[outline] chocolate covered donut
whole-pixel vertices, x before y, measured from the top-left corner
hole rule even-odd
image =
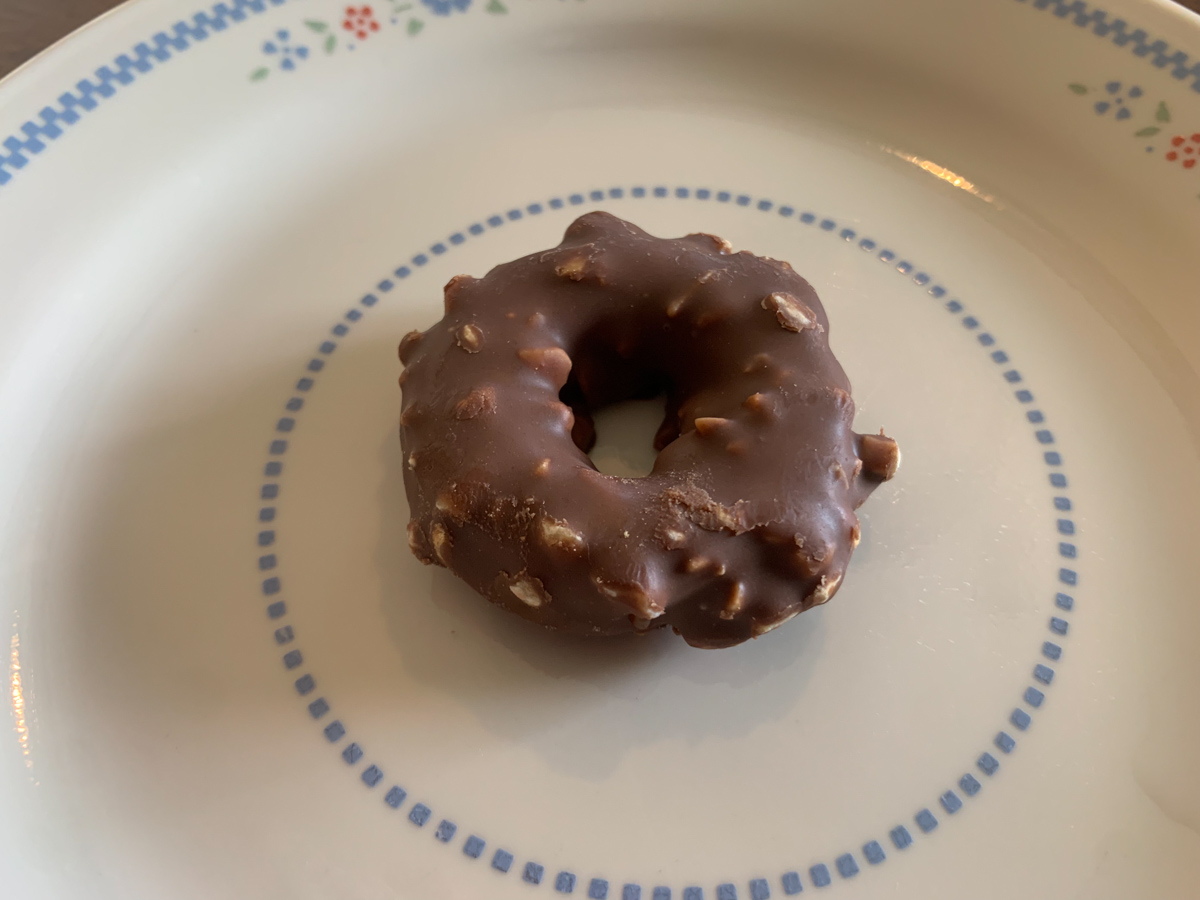
[[[558,247],[498,266],[481,279],[460,274],[446,285],[444,318],[426,332],[411,332],[400,343],[405,486],[411,509],[409,545],[420,561],[446,566],[489,600],[544,626],[587,635],[609,635],[671,626],[694,647],[727,647],[764,633],[837,592],[860,533],[855,510],[900,462],[896,442],[886,436],[854,434],[850,382],[828,346],[828,318],[813,288],[786,263],[739,252],[710,234],[661,240],[605,212],[577,218]],[[611,403],[665,393],[667,400],[652,473],[642,478],[613,477],[598,472],[586,454],[594,440],[591,411]]]

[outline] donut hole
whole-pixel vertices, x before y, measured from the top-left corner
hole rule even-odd
[[[651,474],[658,452],[654,447],[654,439],[664,416],[666,397],[664,393],[652,398],[629,400],[608,405],[593,414],[595,437],[594,444],[588,454],[597,470],[604,474],[629,478],[640,478]]]
[[[560,400],[572,408],[575,416],[572,438],[577,447],[588,455],[596,469],[606,475],[629,478],[641,478],[650,474],[660,448],[656,446],[667,412],[667,381],[663,375],[625,359],[598,359],[610,355],[578,353],[572,356],[573,368],[567,382],[559,393]]]

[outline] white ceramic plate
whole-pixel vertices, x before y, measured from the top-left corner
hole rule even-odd
[[[848,898],[1200,898],[1200,615],[1196,577],[1200,473],[1200,27],[1191,14],[1154,2],[1046,2],[695,0],[376,0],[369,10],[325,0],[230,0],[200,13],[186,0],[140,0],[83,29],[0,87],[0,265],[4,301],[0,349],[0,587],[8,615],[10,723],[0,741],[0,893],[21,898],[590,898],[594,900],[759,900],[825,892]],[[670,635],[590,645],[545,634],[490,608],[444,571],[423,568],[409,555],[396,423],[399,336],[438,318],[444,281],[555,243],[577,213],[603,207],[664,236],[703,230],[792,263],[816,286],[831,314],[833,344],[855,384],[860,431],[885,426],[904,446],[904,468],[863,507],[864,539],[836,601],[734,651],[693,651]],[[639,423],[628,416],[601,434],[614,467]]]

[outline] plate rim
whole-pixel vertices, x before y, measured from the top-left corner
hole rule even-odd
[[[190,27],[206,28],[197,17],[219,20],[218,34],[284,6],[295,6],[294,0],[220,0],[160,28],[98,66],[87,75],[72,82],[74,86],[33,111],[38,104],[30,104],[26,118],[13,133],[0,138],[0,199],[4,193],[3,187],[83,118],[123,87],[139,82],[138,74],[149,74],[201,40],[193,37],[190,41],[182,31]],[[85,38],[113,25],[123,25],[135,10],[147,9],[157,2],[165,10],[175,6],[183,7],[182,0],[125,0],[50,45],[0,79],[0,108],[16,103],[18,95],[47,79],[75,57]],[[1200,95],[1200,49],[1193,54],[1177,48],[1170,56],[1172,44],[1136,25],[1132,34],[1144,34],[1141,44],[1152,48],[1138,55],[1164,72],[1175,56],[1175,67],[1169,73],[1179,80],[1193,79],[1191,89]],[[1090,27],[1095,36],[1108,37],[1096,30],[1113,14],[1084,0],[1008,0],[1067,22],[1074,13],[1076,27]],[[1182,34],[1200,43],[1200,15],[1170,0],[1113,0],[1123,14],[1142,12],[1148,18],[1164,14],[1180,23]],[[1131,38],[1117,47],[1139,53]],[[1129,24],[1122,14],[1111,20],[1123,24],[1122,37]],[[101,86],[96,88],[90,79],[100,76]],[[168,49],[160,38],[172,40],[172,49]],[[175,30],[175,38],[169,38],[168,29]],[[73,93],[74,89],[83,93],[82,99]],[[0,216],[5,208],[0,200]],[[120,72],[111,72],[114,64]]]

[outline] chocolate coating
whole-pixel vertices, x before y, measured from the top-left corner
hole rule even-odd
[[[860,533],[855,510],[899,462],[897,443],[881,435],[855,435],[849,381],[828,346],[828,318],[812,287],[786,263],[735,252],[721,239],[698,233],[676,240],[659,239],[607,213],[593,212],[574,221],[559,247],[498,266],[481,279],[458,275],[445,288],[445,317],[426,332],[406,335],[400,346],[403,393],[401,424],[411,551],[424,562],[446,566],[491,601],[544,626],[583,634],[610,635],[670,625],[694,647],[727,647],[766,632],[837,592]],[[607,404],[666,391],[668,401],[652,473],[640,479],[599,474],[586,454],[595,440],[590,411]]]

